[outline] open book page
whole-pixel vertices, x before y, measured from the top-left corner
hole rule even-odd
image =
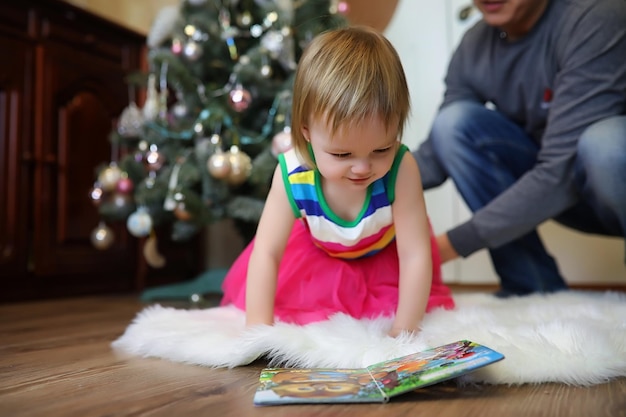
[[[431,349],[375,364],[363,369],[303,369],[269,368],[262,370],[259,380],[260,384],[254,398],[255,405],[267,405],[309,403],[332,403],[387,402],[391,397],[466,374],[474,370],[503,359],[503,355],[487,347],[466,340],[462,340]]]
[[[367,369],[294,369],[266,368],[261,372],[260,385],[254,397],[254,403],[258,405],[307,403],[347,403],[370,402],[384,402],[385,400],[377,382],[372,379]]]
[[[379,385],[386,396],[391,397],[420,388],[457,377],[484,366],[503,359],[503,355],[485,346],[466,340],[456,342],[406,356],[372,365],[367,368],[375,380],[379,381]]]

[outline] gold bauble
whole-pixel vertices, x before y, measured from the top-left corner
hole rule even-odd
[[[250,157],[245,153],[240,150],[238,146],[233,145],[227,154],[230,165],[230,172],[226,179],[229,185],[237,186],[242,184],[246,181],[250,174],[252,169],[252,162]]]
[[[207,168],[210,174],[215,178],[220,179],[224,179],[230,174],[231,168],[230,162],[227,154],[222,151],[221,149],[217,148],[214,154],[208,159],[207,164]]]
[[[111,163],[109,166],[100,171],[98,178],[98,182],[103,190],[107,191],[111,191],[115,189],[118,182],[122,176],[122,172],[120,168],[115,163]]]

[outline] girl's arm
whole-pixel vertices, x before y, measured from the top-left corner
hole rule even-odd
[[[274,318],[274,306],[277,277],[279,265],[295,220],[294,215],[288,200],[279,164],[274,173],[271,187],[260,219],[255,238],[254,245],[249,262],[246,283],[246,326],[252,326],[258,324],[273,324]]]
[[[432,257],[430,241],[430,231],[419,171],[417,164],[410,153],[406,153],[401,161],[395,187],[395,200],[392,206],[399,262],[399,299],[396,314],[390,334],[395,337],[403,331],[418,331],[426,310],[432,281]]]

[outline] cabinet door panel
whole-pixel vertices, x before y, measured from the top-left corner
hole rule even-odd
[[[35,137],[36,149],[35,193],[39,203],[35,208],[35,226],[34,235],[36,259],[35,270],[36,275],[85,274],[108,277],[104,285],[124,289],[131,287],[134,269],[135,245],[118,226],[114,245],[106,251],[99,251],[90,244],[90,233],[98,224],[97,210],[87,195],[93,185],[96,167],[111,158],[111,149],[108,138],[113,123],[127,103],[128,95],[123,79],[125,74],[108,60],[101,60],[96,56],[72,50],[62,45],[49,43],[41,51],[39,58],[39,104]],[[83,285],[96,285],[94,280]]]
[[[0,39],[0,49],[6,56],[10,56],[0,68],[0,276],[13,276],[26,271],[28,263],[28,250],[27,246],[29,225],[28,213],[24,208],[28,207],[28,197],[31,189],[29,172],[32,162],[31,141],[32,135],[26,116],[27,111],[32,108],[31,94],[32,76],[31,68],[33,52],[29,44],[15,39]]]

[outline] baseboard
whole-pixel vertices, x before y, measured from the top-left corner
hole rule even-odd
[[[475,292],[481,292],[490,293],[498,290],[500,286],[493,284],[459,284],[456,283],[452,284],[446,284],[454,293]],[[591,283],[587,284],[574,284],[570,285],[570,289],[593,291],[611,291],[626,292],[626,281],[622,284],[615,283],[607,284],[595,284]]]

